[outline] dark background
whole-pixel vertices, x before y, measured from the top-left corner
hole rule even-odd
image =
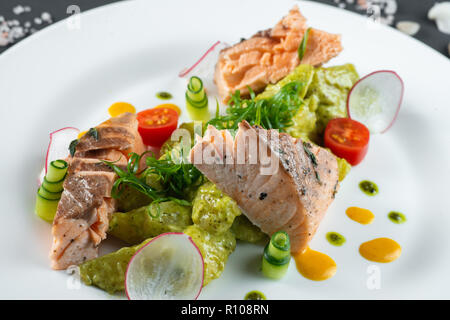
[[[58,21],[67,17],[66,9],[70,5],[78,5],[82,12],[102,5],[120,1],[121,0],[0,0],[0,16],[3,16],[6,20],[13,19],[19,20],[22,24],[27,21],[32,22],[32,28],[39,30],[45,28],[48,24],[44,22],[40,25],[33,24],[34,17],[40,17],[42,12],[49,12],[52,16],[54,22]],[[438,1],[434,0],[397,0],[398,8],[393,25],[394,27],[397,21],[408,20],[417,22],[421,25],[421,29],[415,37],[448,57],[449,56],[448,45],[450,42],[450,36],[438,31],[435,22],[427,19],[428,10]],[[16,5],[31,6],[31,12],[19,15],[15,15],[12,10]],[[345,9],[353,11],[363,15],[367,12],[356,9],[356,2],[359,0],[354,0],[355,4],[346,4]],[[345,0],[315,0],[315,1],[332,5],[337,6],[338,2],[345,3]],[[0,47],[0,53],[2,52],[14,44],[11,44],[5,47]],[[225,0],[209,0],[212,1],[227,1]]]

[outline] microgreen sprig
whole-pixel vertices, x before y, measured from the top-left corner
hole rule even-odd
[[[208,123],[214,126],[219,130],[226,129],[236,130],[241,121],[246,120],[251,125],[258,125],[266,129],[278,129],[283,132],[288,127],[292,125],[292,118],[303,103],[300,95],[305,83],[298,81],[293,81],[282,87],[273,97],[265,99],[256,99],[256,95],[252,89],[248,88],[250,95],[250,99],[241,99],[239,89],[232,94],[231,93],[229,105],[225,115],[220,116],[217,109],[215,118],[211,119]]]

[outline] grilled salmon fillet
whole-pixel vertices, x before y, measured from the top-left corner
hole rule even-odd
[[[125,169],[127,164],[127,158],[123,155],[129,152],[143,153],[145,147],[137,130],[137,120],[135,114],[127,113],[108,120],[96,127],[98,134],[96,138],[86,134],[79,139],[74,156],[68,158],[69,166],[67,176],[63,185],[64,189],[59,202],[52,228],[53,242],[50,256],[52,269],[65,269],[72,265],[76,265],[97,257],[99,243],[106,238],[110,217],[117,208],[117,202],[111,198],[111,190],[117,177],[110,167],[105,164],[100,160],[114,161],[117,166]]]
[[[146,150],[141,138],[137,131],[138,123],[136,119],[136,115],[131,113],[124,113],[117,117],[113,117],[96,127],[98,135],[102,139],[97,139],[93,136],[86,134],[81,137],[76,147],[76,151],[81,153],[91,151],[109,149],[115,149],[120,151],[127,156],[131,152],[135,152],[139,154],[143,153]]]
[[[245,121],[239,124],[239,129],[234,139],[228,131],[220,131],[209,125],[203,138],[199,137],[190,154],[190,161],[210,180],[220,189],[235,200],[248,219],[270,237],[276,231],[284,230],[290,235],[291,251],[295,253],[304,250],[315,233],[338,189],[338,169],[336,157],[325,149],[274,130],[265,130],[259,127],[252,127]]]
[[[258,32],[252,37],[222,51],[217,62],[214,77],[221,98],[224,102],[228,101],[230,93],[240,90],[241,96],[249,95],[248,85],[253,91],[258,92],[265,88],[269,83],[276,83],[292,71],[300,62],[298,56],[298,48],[307,29],[306,19],[300,12],[296,5],[273,29]],[[340,35],[332,34],[316,29],[310,29],[306,49],[301,63],[315,66],[325,63],[339,54],[342,50]]]

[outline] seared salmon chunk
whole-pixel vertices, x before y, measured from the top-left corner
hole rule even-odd
[[[111,161],[121,168],[125,168],[127,164],[126,152],[133,152],[142,153],[145,147],[137,130],[137,122],[136,115],[128,113],[111,119],[96,127],[96,136],[85,134],[78,142],[74,156],[68,158],[69,166],[67,176],[63,184],[64,190],[61,196],[52,226],[53,242],[50,256],[52,269],[65,269],[72,265],[77,265],[97,257],[99,244],[105,239],[112,213],[117,210],[117,202],[111,198],[111,191],[117,176],[102,160]]]
[[[287,75],[299,64],[309,64],[315,66],[323,64],[339,54],[342,50],[340,36],[315,29],[310,30],[305,53],[300,63],[298,55],[298,48],[308,28],[304,17],[296,5],[273,29],[258,32],[252,37],[222,51],[217,62],[214,77],[215,82],[218,87],[220,97],[224,102],[228,101],[230,93],[240,90],[241,96],[246,96],[250,93],[247,87],[256,92],[262,91],[268,84],[277,82]]]
[[[203,139],[199,137],[190,154],[190,161],[211,181],[220,189],[235,200],[248,219],[269,236],[277,231],[284,230],[290,235],[292,253],[304,250],[315,233],[338,189],[338,169],[336,157],[325,149],[274,130],[265,130],[259,127],[252,127],[245,121],[241,123],[234,139],[228,131],[220,131],[209,125]]]

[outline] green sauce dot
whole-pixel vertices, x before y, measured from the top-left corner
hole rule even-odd
[[[168,92],[167,92],[161,91],[163,92],[158,92],[156,95],[156,97],[163,100],[167,100],[172,98],[172,95]]]
[[[326,237],[329,243],[335,246],[342,246],[346,241],[345,237],[340,234],[336,232],[328,232],[326,235]]]
[[[407,219],[406,218],[402,213],[394,211],[390,211],[392,212],[389,212],[388,217],[393,223],[400,224],[405,223]]]
[[[244,299],[245,300],[267,300],[267,299],[264,294],[259,291],[254,290],[247,293]]]
[[[379,190],[378,191],[378,186],[374,183],[370,181],[366,180],[359,182],[359,186],[361,190],[362,191],[366,194],[370,196],[374,196],[374,195],[378,194]]]

